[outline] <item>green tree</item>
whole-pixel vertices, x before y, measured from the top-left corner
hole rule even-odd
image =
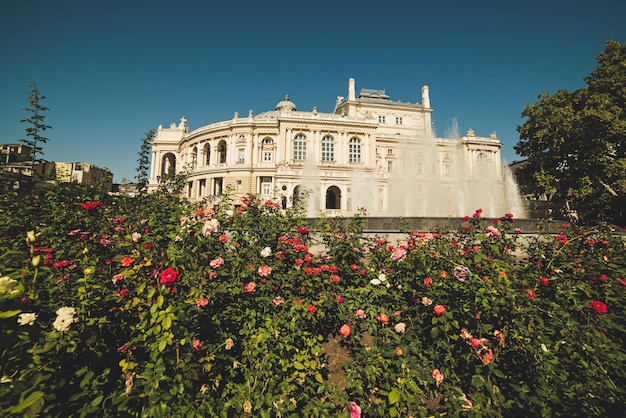
[[[150,160],[151,144],[156,134],[156,129],[153,128],[147,132],[142,140],[142,144],[138,153],[139,157],[137,160],[138,163],[136,179],[137,179],[137,189],[140,193],[144,193],[147,191],[147,187],[149,180]]]
[[[48,139],[41,134],[48,129],[52,129],[52,127],[45,124],[45,117],[44,112],[50,110],[41,103],[45,98],[37,87],[37,84],[34,82],[30,84],[31,90],[28,96],[29,107],[22,108],[31,114],[30,118],[24,119],[20,121],[27,124],[26,133],[27,138],[19,140],[30,148],[30,159],[29,164],[30,168],[33,173],[35,163],[43,161],[39,156],[43,155],[43,149],[41,145],[47,143]]]
[[[597,68],[584,78],[586,87],[573,91],[559,90],[554,94],[545,93],[538,96],[538,102],[525,106],[521,116],[527,119],[518,129],[520,140],[514,150],[523,157],[527,157],[527,164],[518,171],[518,181],[536,194],[553,194],[554,203],[575,209],[582,221],[591,222],[606,220],[623,224],[626,186],[626,159],[624,145],[626,134],[626,46],[614,41],[608,41],[604,51],[597,56]]]

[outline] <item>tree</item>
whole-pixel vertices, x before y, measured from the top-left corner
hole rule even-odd
[[[29,107],[23,108],[32,115],[28,118],[20,121],[27,124],[26,133],[27,138],[19,140],[30,148],[30,159],[29,164],[32,175],[34,179],[34,163],[44,161],[37,156],[43,155],[43,149],[40,144],[46,144],[49,139],[41,135],[45,130],[53,128],[43,122],[45,119],[44,112],[50,109],[40,104],[45,98],[37,87],[36,82],[30,84],[31,90],[28,96]]]
[[[527,164],[518,171],[518,181],[536,194],[553,193],[553,202],[574,209],[582,221],[591,222],[606,220],[623,224],[626,188],[626,158],[624,144],[626,136],[626,46],[614,41],[608,41],[604,51],[597,56],[598,67],[588,76],[583,78],[587,86],[574,91],[559,90],[553,95],[546,93],[538,96],[539,101],[531,105],[526,105],[522,113],[526,120],[518,129],[520,140],[515,147],[516,152],[527,159]]]
[[[137,179],[137,190],[142,194],[146,192],[149,181],[150,160],[151,144],[156,134],[156,129],[153,128],[147,132],[142,140],[142,144],[138,153],[139,157],[137,161],[138,163],[136,179]]]

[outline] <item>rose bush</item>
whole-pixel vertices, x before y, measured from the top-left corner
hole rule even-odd
[[[277,203],[250,196],[238,207],[225,196],[194,206],[165,191],[136,197],[107,196],[92,188],[58,184],[23,195],[2,196],[0,224],[0,410],[3,416],[345,416],[617,416],[624,411],[626,388],[624,361],[626,266],[623,236],[605,227],[583,229],[566,225],[556,234],[522,234],[510,213],[497,220],[482,220],[480,209],[467,218],[459,231],[410,231],[397,241],[363,235],[364,209],[350,219],[320,219],[315,225],[307,223],[298,207],[283,211]]]

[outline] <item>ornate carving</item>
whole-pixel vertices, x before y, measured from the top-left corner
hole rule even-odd
[[[237,139],[237,143],[245,143],[246,141],[245,135],[244,134],[240,134]]]
[[[470,137],[474,137],[475,135],[474,130],[470,128],[471,129],[468,129],[466,136]]]

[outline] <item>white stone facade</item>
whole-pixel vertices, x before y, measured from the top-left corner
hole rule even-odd
[[[493,133],[490,137],[477,137],[471,130],[464,136],[452,139],[433,138],[428,86],[422,88],[421,103],[391,101],[384,91],[363,89],[357,97],[352,77],[348,83],[348,97],[337,97],[334,113],[299,110],[287,97],[276,105],[275,110],[254,115],[251,110],[244,118],[235,113],[233,119],[214,123],[190,131],[185,118],[167,128],[159,127],[152,145],[152,161],[149,190],[154,190],[167,173],[189,172],[185,196],[193,201],[230,191],[235,203],[250,192],[289,206],[307,190],[309,214],[314,215],[322,211],[329,215],[352,215],[362,206],[373,216],[397,215],[397,194],[413,209],[405,209],[401,216],[462,216],[471,208],[458,208],[455,195],[459,190],[460,178],[465,185],[489,179],[492,184],[503,185],[500,151],[501,143]],[[438,196],[440,201],[448,200],[442,205],[427,204],[425,198],[407,202],[406,195]]]

